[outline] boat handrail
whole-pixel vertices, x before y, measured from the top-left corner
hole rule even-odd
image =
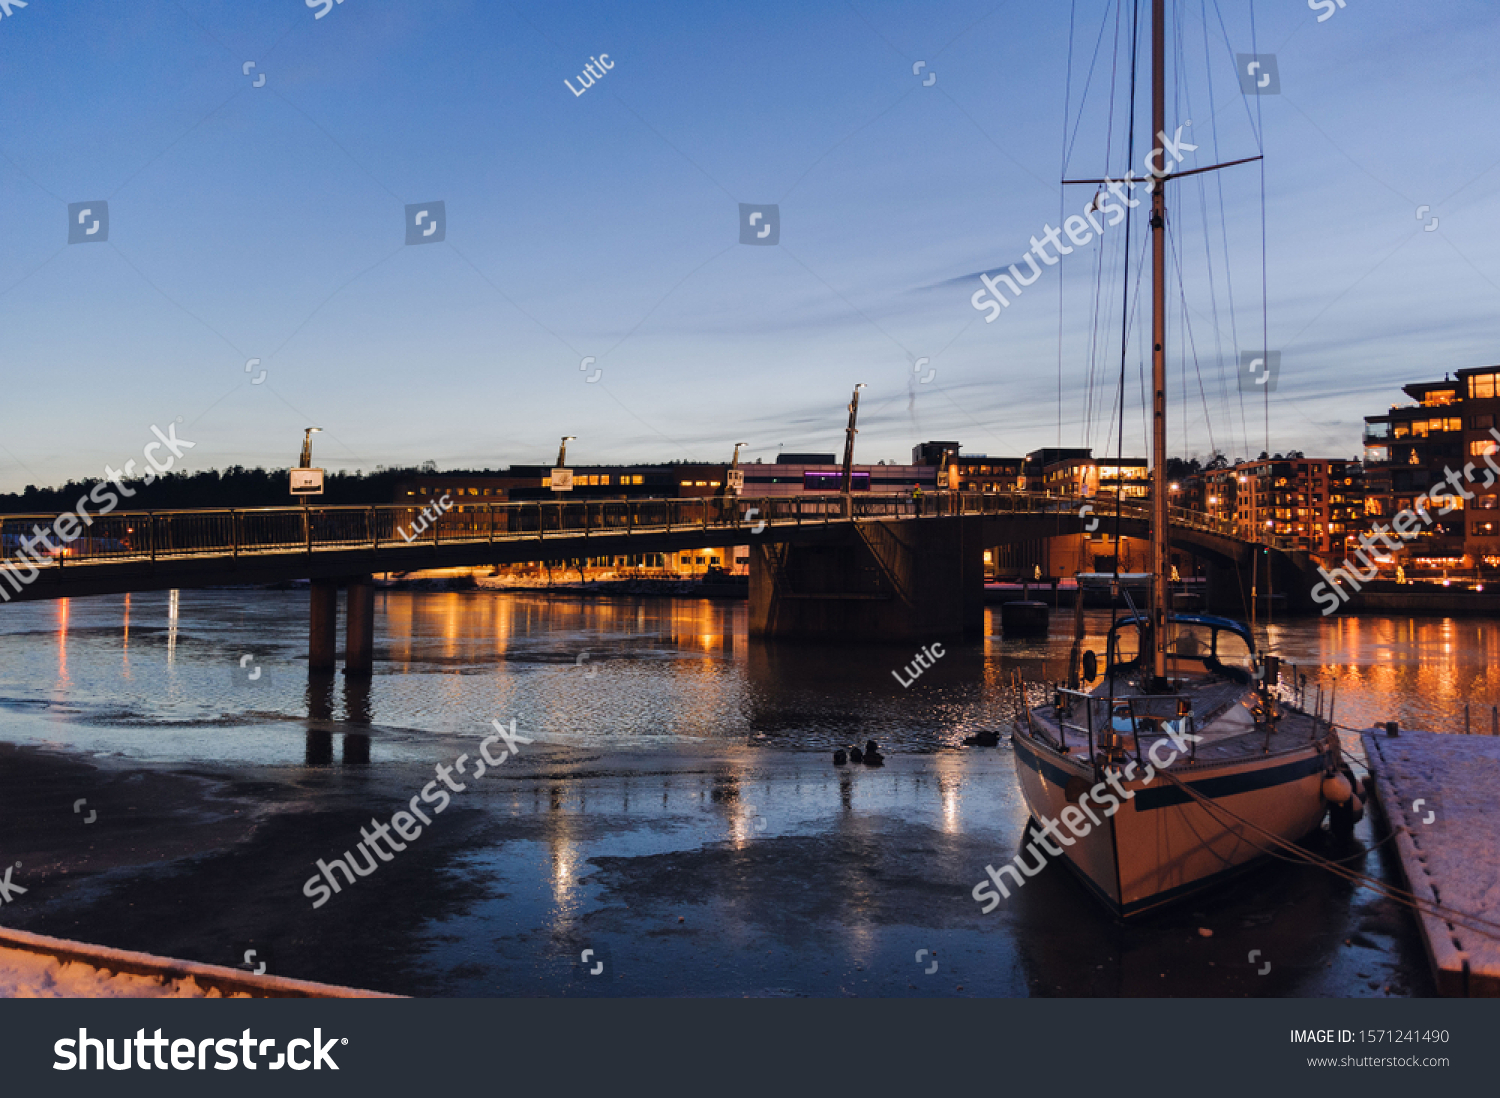
[[[1191,736],[1195,726],[1191,695],[1178,694],[1125,695],[1113,697],[1103,697],[1059,686],[1056,691],[1058,703],[1064,696],[1080,699],[1084,702],[1086,725],[1070,723],[1063,719],[1060,705],[1057,722],[1062,749],[1066,750],[1066,730],[1070,728],[1087,735],[1089,756],[1096,766],[1094,708],[1096,704],[1110,709],[1109,731],[1114,734],[1113,711],[1124,705],[1130,722],[1130,733],[1137,763],[1146,766],[1141,750],[1142,737],[1155,741],[1164,738],[1172,738],[1175,744],[1177,735]],[[1175,734],[1163,727],[1170,718],[1166,715],[1138,712],[1135,705],[1139,702],[1177,702],[1176,718],[1185,722],[1185,727]],[[1197,740],[1195,736],[1190,742],[1189,760],[1196,762]],[[1161,722],[1156,728],[1141,728],[1142,717]]]

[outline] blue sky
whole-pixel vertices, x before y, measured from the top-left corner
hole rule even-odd
[[[1071,177],[1124,172],[1123,95],[1108,131],[1116,6],[1107,2],[583,3],[345,0],[320,19],[300,0],[33,0],[0,22],[0,364],[0,491],[93,476],[138,454],[152,427],[181,417],[190,468],[294,463],[304,426],[319,425],[318,463],[334,469],[433,461],[446,468],[549,461],[562,433],[576,462],[727,458],[736,440],[769,461],[779,449],[838,449],[851,385],[866,382],[858,457],[903,461],[921,439],[959,438],[967,451],[1014,455],[1045,444],[1108,444],[1120,359],[1119,231],[1064,259],[990,324],[969,304],[979,273],[1016,263],[1032,235],[1088,202],[1090,187],[1059,189],[1068,98]],[[1360,419],[1401,400],[1400,383],[1500,361],[1500,226],[1485,210],[1500,172],[1491,56],[1500,9],[1473,1],[1423,8],[1390,0],[1350,0],[1328,20],[1295,0],[1248,0],[1181,0],[1168,119],[1199,144],[1182,168],[1257,154],[1265,132],[1266,345],[1283,355],[1277,392],[1241,406],[1234,352],[1261,346],[1261,172],[1256,164],[1170,185],[1182,278],[1174,271],[1168,351],[1173,373],[1172,451],[1358,453]],[[1276,53],[1283,94],[1243,97],[1230,52]],[[1127,339],[1125,450],[1144,454],[1138,322]],[[738,203],[778,203],[781,243],[771,248],[738,244]],[[109,201],[108,242],[67,245],[68,203]],[[444,202],[445,241],[404,245],[405,204]],[[579,97],[563,84],[601,53],[616,66]],[[1143,86],[1135,158],[1150,140]]]

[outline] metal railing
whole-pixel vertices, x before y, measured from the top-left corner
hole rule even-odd
[[[1148,741],[1144,749],[1147,755],[1156,741],[1169,738],[1176,745],[1173,733],[1183,739],[1195,732],[1190,696],[1171,694],[1103,697],[1058,687],[1056,709],[1060,749],[1067,750],[1067,732],[1071,730],[1084,736],[1087,742],[1088,757],[1098,769],[1098,749],[1107,746],[1127,754],[1133,750],[1137,763],[1145,767],[1142,740]],[[1196,762],[1197,741],[1193,739],[1189,759]],[[1077,723],[1075,712],[1081,705],[1084,724]],[[1173,720],[1181,723],[1175,729],[1168,727]]]
[[[0,566],[29,580],[33,568],[73,568],[98,563],[359,550],[457,544],[505,543],[598,535],[665,534],[743,529],[747,542],[759,524],[780,527],[880,519],[1013,514],[1073,514],[1090,503],[1093,517],[1108,519],[1116,515],[1114,500],[1016,492],[1008,493],[931,493],[917,499],[910,495],[815,495],[642,500],[552,501],[459,504],[435,518],[412,504],[214,509],[93,513],[77,537],[64,545],[51,531],[56,514],[0,515]],[[1245,540],[1232,524],[1175,506],[1169,513],[1173,525]],[[1149,506],[1126,503],[1117,508],[1121,518],[1150,522]],[[46,530],[53,547],[35,535]]]

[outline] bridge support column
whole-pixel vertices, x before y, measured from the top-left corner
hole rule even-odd
[[[983,548],[979,519],[952,518],[863,523],[818,541],[769,544],[752,541],[749,614],[751,635],[783,638],[912,641],[963,634],[978,635],[983,629]]]
[[[330,671],[334,669],[336,660],[336,635],[338,586],[336,582],[324,580],[313,580],[310,585],[310,624],[308,665],[310,671]]]
[[[373,672],[374,608],[374,590],[371,577],[363,577],[349,583],[347,590],[345,676],[370,676]]]

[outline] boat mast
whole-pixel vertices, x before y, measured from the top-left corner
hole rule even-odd
[[[1147,163],[1154,165],[1150,225],[1152,236],[1152,372],[1153,402],[1152,474],[1152,555],[1151,634],[1153,650],[1153,674],[1158,683],[1166,678],[1167,610],[1169,563],[1167,482],[1165,472],[1166,452],[1165,281],[1165,181],[1160,173],[1163,167],[1165,118],[1164,56],[1165,52],[1164,0],[1152,0],[1152,106],[1153,152]]]

